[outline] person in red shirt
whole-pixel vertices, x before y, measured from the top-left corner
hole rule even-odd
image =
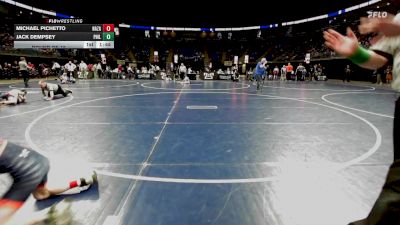
[[[30,63],[32,62],[27,62],[29,63],[26,65],[28,65],[28,69],[34,70],[35,68],[34,64]]]
[[[119,63],[117,68],[118,72],[118,77],[119,79],[123,79],[123,72],[124,70],[122,65],[120,64]]]
[[[287,63],[289,64],[286,66],[287,74],[289,79],[292,79],[293,71],[293,65],[292,67],[291,63]]]

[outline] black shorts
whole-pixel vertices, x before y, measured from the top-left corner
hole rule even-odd
[[[60,85],[58,85],[58,90],[53,92],[54,97],[55,96],[60,94],[64,96],[65,98],[67,95]],[[49,97],[51,97],[50,90],[47,95]]]
[[[58,85],[58,89],[55,93],[54,91],[54,95],[56,95],[60,94],[64,96],[65,95],[64,91],[60,85]]]
[[[27,70],[22,70],[20,71],[23,78],[27,78],[29,74]]]
[[[33,150],[8,142],[3,152],[0,157],[0,173],[9,173],[12,177],[14,181],[11,187],[1,199],[0,202],[0,207],[4,204],[14,205],[19,208],[25,200],[29,197],[32,192],[36,190],[38,186],[44,185],[47,181],[47,176],[49,169],[49,162],[47,158]]]

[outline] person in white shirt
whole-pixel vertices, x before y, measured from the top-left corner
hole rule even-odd
[[[239,78],[238,67],[236,63],[232,68],[232,81],[234,82],[238,82],[239,80]]]
[[[363,68],[373,70],[380,69],[390,63],[393,65],[393,73],[394,79],[391,85],[394,90],[400,91],[400,13],[393,18],[361,18],[359,28],[359,32],[363,35],[371,33],[377,33],[379,38],[375,42],[368,50],[359,44],[359,40],[351,28],[347,28],[346,35],[341,34],[331,28],[324,32],[325,45],[343,57],[347,58],[357,65]],[[400,98],[398,98],[394,105],[395,105],[393,125],[393,144],[394,160],[390,167],[386,177],[386,180],[378,197],[368,216],[363,220],[350,223],[352,225],[378,225],[400,224],[400,172],[399,174],[400,163]],[[394,4],[389,7],[394,7],[398,1],[393,1]]]
[[[67,73],[65,67],[66,66],[61,66],[61,70],[62,72],[60,76],[59,77],[60,81],[62,84],[66,84],[68,81]]]
[[[68,81],[71,81],[71,77],[73,77],[73,74],[76,68],[76,66],[73,62],[72,64],[72,61],[70,61],[64,66],[65,68],[67,73]]]
[[[185,76],[186,76],[187,70],[186,66],[185,66],[182,62],[179,68],[179,72],[181,80],[184,80]]]
[[[61,67],[60,64],[54,61],[53,60],[53,64],[52,69],[57,76],[61,75],[60,74]]]
[[[88,67],[86,63],[82,60],[81,59],[81,63],[79,65],[79,71],[82,78],[85,79],[87,78],[87,71]]]
[[[280,80],[282,81],[286,81],[287,79],[287,70],[285,65],[284,64],[281,68],[281,76]]]
[[[102,66],[100,62],[96,65],[95,71],[97,71],[97,78],[101,77],[102,79],[103,77]]]
[[[112,77],[112,70],[110,66],[108,65],[106,65],[104,73],[104,75],[103,75],[105,79],[111,79]]]
[[[61,84],[65,84],[69,81],[68,80],[66,73],[64,73],[59,77]]]
[[[134,79],[134,72],[132,66],[128,66],[127,69],[128,78],[130,81],[133,77]]]
[[[295,81],[299,80],[301,80],[299,81],[304,80],[303,76],[303,72],[305,69],[305,67],[301,64],[303,63],[299,63],[299,64],[295,71]]]
[[[20,57],[20,60],[18,64],[19,68],[19,70],[24,80],[24,82],[25,88],[29,87],[28,83],[29,79],[28,66],[26,61],[24,57]]]

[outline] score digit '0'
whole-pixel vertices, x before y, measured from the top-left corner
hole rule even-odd
[[[114,32],[114,24],[103,24],[103,32]]]

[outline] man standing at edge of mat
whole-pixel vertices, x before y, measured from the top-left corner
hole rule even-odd
[[[73,79],[74,72],[76,68],[76,65],[70,60],[64,67],[67,73],[68,81],[68,82],[72,82],[73,81],[72,77]]]
[[[287,76],[286,78],[287,70],[286,65],[283,65],[281,68],[281,76],[280,80],[283,81],[287,81]]]
[[[350,78],[352,71],[350,67],[350,65],[346,65],[345,70],[344,68],[344,73],[342,78],[343,84],[347,79],[347,82],[350,82]]]
[[[254,71],[254,77],[257,82],[257,90],[261,89],[260,88],[261,79],[263,79],[263,75],[265,74],[267,61],[266,58],[262,58],[260,62],[258,62],[256,67]]]
[[[69,94],[73,92],[67,89],[63,90],[61,86],[57,84],[48,83],[43,80],[40,80],[39,83],[40,86],[45,100],[53,100],[55,95],[61,94],[62,95],[65,97]],[[45,91],[47,91],[47,97]]]
[[[18,64],[19,68],[19,70],[23,78],[24,82],[25,88],[28,88],[29,87],[28,83],[29,79],[28,66],[25,58],[24,57],[20,57],[20,60]]]
[[[49,161],[47,158],[35,151],[12,143],[0,138],[0,173],[9,173],[13,179],[13,184],[0,199],[0,225],[8,224],[9,221],[25,219],[23,218],[13,218],[14,213],[18,211],[31,194],[38,200],[46,199],[54,195],[75,194],[88,189],[93,183],[97,181],[97,176],[94,171],[85,177],[74,180],[58,185],[58,187],[49,187],[47,184],[47,177],[50,167]],[[58,220],[56,215],[46,215],[55,213],[53,208],[47,213],[39,212],[22,222],[20,220],[18,224],[30,224],[39,222],[48,219]]]
[[[374,33],[379,33],[383,36],[368,50],[359,45],[357,38],[351,29],[347,27],[347,37],[331,29],[324,32],[325,44],[330,48],[339,54],[349,59],[354,63],[364,68],[373,70],[381,68],[393,60],[393,68],[394,82],[391,84],[393,89],[400,91],[400,35],[400,14],[397,14],[395,18],[361,18],[360,23],[359,30],[361,34]],[[369,214],[365,219],[351,223],[349,225],[396,225],[400,224],[400,97],[395,104],[394,126],[393,130],[394,150],[394,160],[388,172],[385,183],[379,196]]]

